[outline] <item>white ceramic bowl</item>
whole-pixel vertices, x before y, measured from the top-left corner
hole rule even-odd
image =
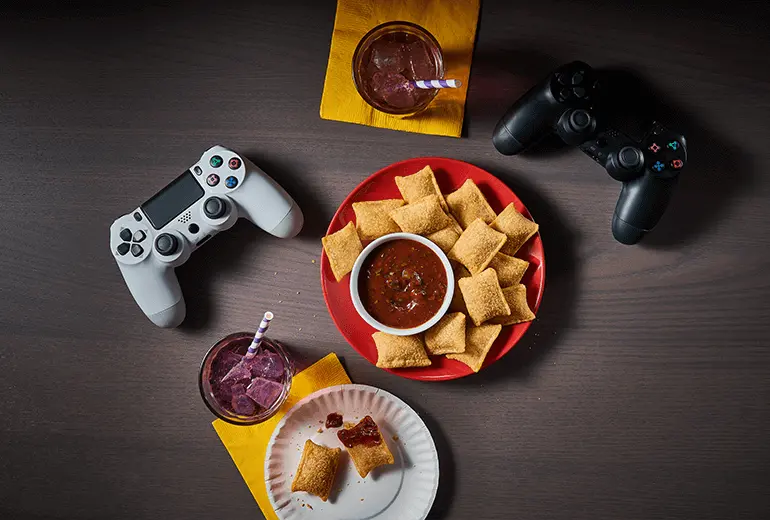
[[[370,325],[380,331],[393,335],[404,336],[417,334],[423,332],[436,324],[447,311],[451,302],[455,287],[453,270],[446,255],[437,245],[426,238],[415,234],[399,232],[383,236],[371,242],[359,255],[352,270],[350,278],[350,291],[353,304],[359,315]],[[403,329],[390,327],[381,323],[372,317],[365,309],[359,293],[359,278],[363,264],[369,254],[381,244],[400,239],[405,239],[414,241],[426,246],[434,252],[441,261],[445,269],[447,280],[447,291],[441,306],[436,314],[426,322],[413,328]]]

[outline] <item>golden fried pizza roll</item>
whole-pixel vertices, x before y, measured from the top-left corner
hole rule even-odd
[[[481,219],[487,224],[491,223],[495,218],[496,214],[488,203],[478,187],[472,179],[467,179],[463,185],[456,191],[446,196],[447,203],[452,214],[457,220],[464,230],[476,219]]]
[[[377,424],[368,414],[357,424],[353,426],[347,425],[337,433],[339,440],[343,443],[355,466],[360,476],[364,478],[374,469],[379,466],[393,464],[394,458]]]
[[[425,334],[425,343],[427,352],[431,355],[437,355],[453,353],[460,353],[465,351],[465,338],[466,316],[460,312],[446,314],[439,322],[428,330]]]
[[[491,228],[480,219],[477,219],[467,227],[448,254],[449,259],[460,262],[474,275],[479,273],[486,268],[506,241],[505,235]]]
[[[339,463],[341,448],[330,448],[318,445],[308,439],[305,443],[301,459],[291,486],[291,492],[303,491],[318,496],[322,501],[327,501],[332,487]]]
[[[425,236],[437,245],[444,253],[448,253],[460,237],[460,233],[455,230],[454,226],[450,226],[429,235]]]
[[[525,217],[515,209],[514,203],[511,203],[495,218],[491,225],[492,228],[503,233],[507,236],[507,240],[501,251],[506,254],[513,255],[538,231],[539,225]]]
[[[447,358],[459,361],[467,365],[476,373],[480,370],[487,355],[502,329],[502,325],[490,324],[474,327],[468,327],[466,330],[466,347],[464,353],[454,354],[447,354]]]
[[[355,229],[353,222],[349,222],[347,225],[338,231],[322,238],[323,247],[328,257],[331,268],[338,282],[351,271],[358,256],[362,252],[363,247]]]
[[[431,361],[426,353],[423,341],[420,335],[404,336],[397,336],[378,331],[371,335],[377,348],[378,356],[376,366],[382,368],[402,368],[427,366],[431,365]]]
[[[389,215],[391,211],[404,205],[404,201],[400,199],[387,199],[383,200],[358,202],[352,204],[356,217],[356,229],[361,240],[373,240],[387,234],[402,231]]]
[[[510,325],[534,320],[535,316],[529,306],[527,301],[526,286],[522,284],[518,284],[513,286],[502,289],[503,294],[511,311],[510,315],[497,317],[490,320],[491,323],[495,323],[503,325]]]
[[[433,171],[429,165],[416,173],[408,176],[396,176],[395,179],[396,184],[404,199],[408,203],[413,203],[427,196],[436,195],[443,210],[448,210],[447,206],[443,196],[440,190]]]
[[[391,211],[390,216],[404,232],[422,235],[427,235],[448,227],[452,224],[452,220],[442,209],[439,202],[440,198],[435,195],[431,195]]]
[[[500,316],[509,316],[511,312],[498,281],[496,273],[493,269],[489,268],[478,275],[468,278],[461,278],[458,283],[470,316],[474,324],[478,326],[490,319]]]
[[[501,253],[498,253],[493,257],[488,266],[496,271],[501,288],[504,288],[519,284],[529,266],[529,262],[518,258]]]

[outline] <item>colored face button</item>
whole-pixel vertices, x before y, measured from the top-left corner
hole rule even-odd
[[[226,187],[231,189],[235,188],[238,184],[238,180],[235,176],[230,176],[226,178],[225,183]]]
[[[650,150],[654,153],[656,153],[660,150],[660,146],[655,143],[652,143],[652,145],[650,145],[649,150]]]
[[[217,155],[213,155],[210,160],[210,164],[212,167],[216,168],[220,167],[223,163],[223,159],[219,156]]]
[[[658,172],[661,172],[665,167],[665,165],[660,161],[658,161],[652,165],[652,169],[653,169]]]
[[[680,147],[680,143],[677,141],[672,141],[667,144],[667,148],[669,148],[675,151],[679,149]]]
[[[215,186],[219,183],[220,179],[218,175],[214,174],[211,174],[207,176],[206,181],[209,186]]]
[[[671,161],[671,167],[674,169],[681,169],[683,166],[683,161],[679,159],[676,159]]]
[[[234,157],[229,160],[228,165],[230,169],[234,170],[239,168],[241,164],[240,158]]]

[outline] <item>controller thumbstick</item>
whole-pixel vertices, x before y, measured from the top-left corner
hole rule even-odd
[[[618,159],[621,166],[629,170],[636,171],[642,164],[643,158],[640,150],[630,146],[626,146],[621,148],[618,154]]]
[[[572,130],[579,133],[583,132],[591,126],[591,117],[586,110],[578,109],[572,112],[569,117],[569,124]]]
[[[227,207],[224,201],[217,197],[211,197],[205,201],[203,209],[206,216],[211,219],[217,219],[223,217],[227,212]]]
[[[163,233],[158,236],[155,243],[155,250],[163,256],[168,256],[172,255],[177,251],[179,243],[177,237],[171,234]]]

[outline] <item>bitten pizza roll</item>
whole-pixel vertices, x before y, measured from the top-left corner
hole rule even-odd
[[[339,440],[343,443],[355,466],[360,476],[364,478],[374,469],[379,466],[393,464],[394,458],[386,443],[384,438],[375,421],[368,414],[357,424],[353,426],[348,425],[337,433]]]

